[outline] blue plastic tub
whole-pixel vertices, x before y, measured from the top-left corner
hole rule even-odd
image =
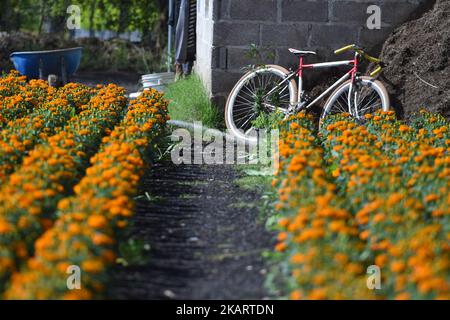
[[[20,52],[15,52],[10,55],[10,58],[14,64],[15,68],[23,75],[27,76],[29,78],[36,78],[46,79],[49,74],[54,74],[66,80],[70,76],[75,73],[79,66],[82,52],[82,47],[75,48],[55,50]]]

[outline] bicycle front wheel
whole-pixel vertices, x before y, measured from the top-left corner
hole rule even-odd
[[[351,86],[351,81],[349,80],[336,89],[326,102],[324,108],[321,118],[321,120],[327,116],[332,114],[347,113],[356,118],[361,118],[366,114],[374,113],[379,110],[389,111],[390,107],[390,100],[386,89],[381,82],[372,78],[365,76],[357,77],[353,86]]]
[[[277,111],[287,114],[290,105],[295,105],[297,98],[297,85],[294,79],[282,82],[289,76],[289,72],[284,68],[274,65],[266,65],[244,75],[237,83],[229,95],[225,109],[225,119],[226,125],[232,134],[242,140],[252,142],[256,142],[256,137],[251,134],[253,127],[252,123],[262,112],[268,114]]]

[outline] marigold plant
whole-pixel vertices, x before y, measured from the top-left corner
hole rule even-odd
[[[116,256],[116,240],[120,232],[129,224],[133,211],[133,197],[136,193],[139,180],[151,158],[154,147],[162,133],[167,119],[167,104],[158,92],[151,90],[145,92],[138,100],[131,103],[124,119],[112,132],[110,136],[104,138],[100,152],[90,159],[91,167],[87,168],[85,177],[74,187],[75,195],[68,198],[61,199],[58,204],[57,221],[35,243],[35,256],[29,259],[23,269],[13,275],[11,285],[5,294],[6,298],[33,299],[88,299],[102,297],[107,283],[107,272],[114,263]],[[71,265],[79,265],[83,273],[81,290],[68,290],[66,282],[67,278],[67,268]]]
[[[450,294],[449,277],[449,258],[450,158],[449,149],[450,143],[449,124],[440,116],[422,112],[409,124],[397,121],[392,112],[366,116],[362,124],[345,115],[333,116],[325,120],[317,139],[305,114],[285,121],[282,128],[280,148],[281,161],[280,170],[274,184],[280,196],[276,208],[281,216],[279,242],[276,247],[279,262],[278,277],[284,280],[283,291],[295,299],[448,299]],[[366,269],[374,264],[381,269],[382,290],[370,290],[366,285]]]
[[[77,113],[81,111],[82,107],[88,102],[94,91],[91,89],[82,85],[73,84],[69,84],[56,92],[53,98],[49,101],[36,106],[32,112],[24,117],[13,120],[8,122],[6,127],[0,133],[0,184],[4,182],[7,177],[21,162],[23,158],[35,145],[43,142],[64,126],[69,119]]]
[[[34,241],[47,229],[51,227],[55,217],[54,213],[58,201],[71,193],[73,187],[83,175],[85,169],[89,164],[88,159],[96,153],[103,137],[111,132],[112,127],[120,121],[126,102],[123,89],[112,84],[98,90],[97,95],[93,96],[86,107],[82,107],[80,112],[72,117],[64,128],[35,147],[23,161],[21,165],[7,180],[0,188],[0,287],[5,285],[11,273],[19,267],[21,262],[27,259],[34,252]]]
[[[12,71],[7,75],[0,78],[0,128],[4,127],[9,121],[17,119],[24,116],[33,111],[34,107],[41,105],[46,102],[52,100],[56,92],[55,88],[48,86],[47,82],[40,80],[30,80],[28,83],[25,76],[21,76],[17,71]]]

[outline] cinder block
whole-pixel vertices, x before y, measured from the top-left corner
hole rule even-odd
[[[220,0],[218,4],[217,3],[218,8],[217,17],[216,15],[215,20],[225,19],[229,19],[230,17],[229,9],[231,0]]]
[[[326,22],[328,19],[328,7],[329,1],[327,0],[312,1],[302,0],[284,0],[282,3],[282,21],[293,22],[313,21],[322,22]]]
[[[211,91],[214,96],[219,93],[230,92],[236,83],[244,74],[244,72],[233,72],[221,70],[213,69],[212,74]]]
[[[215,107],[216,107],[219,112],[224,113],[225,111],[225,106],[228,96],[229,93],[222,93],[214,95],[211,97],[211,101]]]
[[[307,41],[308,40],[309,26],[308,24],[297,24],[283,25],[277,24],[279,25],[262,25],[262,46],[272,46],[295,47],[306,47]]]
[[[356,42],[359,30],[355,27],[343,25],[312,25],[310,46],[321,46],[328,47],[332,49],[341,46],[354,43]]]
[[[230,15],[230,19],[245,20],[273,21],[276,21],[277,16],[277,0],[231,0]]]
[[[233,70],[239,70],[246,67],[250,65],[269,64],[273,64],[275,59],[275,49],[266,49],[264,48],[259,51],[261,57],[257,57],[255,58],[250,55],[250,50],[243,48],[227,48],[227,68]]]
[[[331,21],[346,22],[351,22],[356,23],[362,25],[366,25],[367,19],[371,16],[367,12],[368,7],[371,5],[378,5],[382,9],[382,0],[373,0],[369,2],[360,2],[350,1],[337,1],[332,3],[331,15],[330,19]]]
[[[214,30],[213,46],[223,46],[227,45],[242,46],[253,44],[259,44],[259,31],[260,27],[259,24],[254,23],[236,22],[228,22],[223,21],[217,22],[214,26]]]
[[[212,62],[211,64],[213,69],[227,69],[227,64],[228,48],[226,47],[213,47],[212,50]]]

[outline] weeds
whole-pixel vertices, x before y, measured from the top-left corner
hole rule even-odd
[[[172,119],[191,122],[194,121],[201,121],[203,125],[213,128],[223,128],[223,120],[221,115],[214,104],[212,104],[200,78],[196,75],[193,75],[169,85],[166,91],[165,98],[170,100],[169,113]]]

